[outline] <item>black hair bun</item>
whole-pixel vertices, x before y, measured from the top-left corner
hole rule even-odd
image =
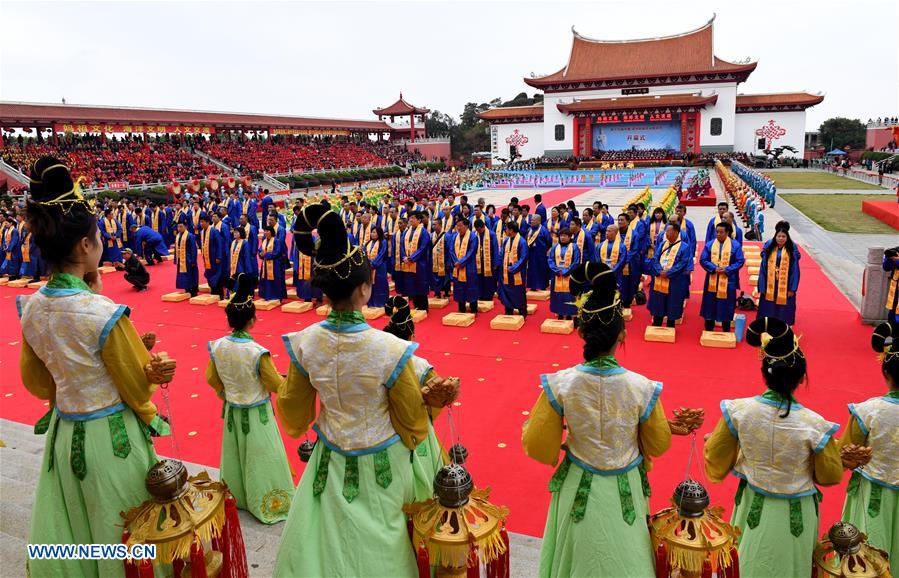
[[[878,353],[884,352],[887,348],[891,348],[895,341],[892,330],[892,324],[885,322],[878,325],[875,329],[872,335],[871,342],[873,350]]]
[[[44,156],[35,161],[30,171],[30,195],[33,200],[39,202],[51,201],[74,189],[74,181],[69,169],[63,162],[53,156]]]
[[[391,318],[390,323],[399,323],[404,321],[408,318],[410,311],[410,307],[408,301],[405,297],[398,295],[394,296],[389,296],[385,303],[385,314]]]
[[[348,241],[345,226],[339,215],[333,211],[326,200],[321,203],[313,204],[304,207],[296,221],[295,230],[297,247],[304,254],[316,257],[317,262],[324,264],[329,264],[337,262],[346,254]],[[318,231],[320,242],[318,248],[314,244],[311,233],[314,229]]]
[[[785,220],[780,220],[775,226],[775,232],[784,232],[788,233],[790,231],[791,227],[789,222]]]
[[[746,340],[749,345],[755,347],[760,347],[762,343],[762,334],[767,333],[771,338],[765,348],[765,353],[770,356],[775,357],[782,357],[787,355],[794,350],[794,335],[792,329],[783,321],[779,319],[771,317],[763,317],[757,319],[750,324],[746,336]]]
[[[258,284],[256,276],[244,273],[238,273],[231,278],[231,285],[235,294],[231,301],[239,302],[244,301],[253,294]]]

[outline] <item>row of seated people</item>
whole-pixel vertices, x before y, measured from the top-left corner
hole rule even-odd
[[[361,147],[387,160],[389,163],[404,166],[408,163],[420,162],[425,160],[422,154],[414,150],[410,151],[406,150],[404,146],[398,146],[384,142],[379,143],[364,143],[360,144]]]
[[[13,167],[26,170],[39,157],[49,155],[65,160],[76,177],[83,177],[83,187],[99,187],[115,181],[123,181],[133,184],[153,183],[204,177],[208,174],[220,172],[216,166],[191,153],[187,148],[181,148],[181,141],[132,139],[104,138],[98,136],[85,135],[61,140],[55,144],[48,142],[16,142],[3,148],[2,158]]]
[[[243,173],[283,173],[346,168],[358,166],[375,166],[386,165],[387,161],[377,154],[355,143],[342,143],[319,140],[282,139],[278,138],[271,140],[253,140],[199,143],[198,149]]]
[[[625,150],[606,150],[594,152],[594,159],[602,161],[612,162],[634,160],[671,160],[678,157],[678,153],[671,149],[627,149]]]

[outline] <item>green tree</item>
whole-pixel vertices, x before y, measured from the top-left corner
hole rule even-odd
[[[829,151],[833,148],[843,148],[850,147],[854,149],[861,149],[865,147],[866,131],[866,127],[857,119],[852,119],[841,117],[835,117],[827,120],[822,123],[819,129],[820,135],[820,141]]]
[[[433,110],[430,114],[426,116],[425,123],[427,134],[431,136],[447,136],[451,135],[452,128],[456,125],[456,121],[452,117],[437,110]]]

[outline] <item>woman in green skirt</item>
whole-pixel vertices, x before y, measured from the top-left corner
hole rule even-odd
[[[742,531],[738,546],[740,573],[743,578],[790,578],[811,575],[812,556],[818,534],[818,513],[819,491],[815,484],[827,486],[839,483],[843,471],[837,443],[832,437],[839,427],[795,401],[793,394],[806,375],[806,361],[797,339],[787,324],[775,318],[759,318],[749,326],[746,339],[750,345],[760,347],[762,355],[761,373],[768,389],[757,397],[721,401],[722,417],[706,442],[704,451],[706,471],[711,482],[721,482],[730,471],[740,479],[731,523]]]
[[[291,360],[286,383],[278,394],[279,413],[287,433],[295,438],[304,435],[312,422],[318,440],[294,496],[276,560],[274,575],[281,577],[320,576],[417,576],[417,567],[402,507],[414,499],[412,453],[428,435],[428,414],[411,358],[418,346],[369,327],[360,311],[368,302],[372,288],[372,271],[364,251],[348,243],[344,222],[325,204],[306,205],[295,222],[295,239],[300,252],[314,256],[315,273],[312,282],[330,299],[332,310],[327,320],[283,337]],[[317,230],[321,242],[315,246],[310,232]]]
[[[558,461],[566,425],[565,455],[548,485],[552,496],[541,548],[539,575],[545,577],[617,576],[654,577],[654,556],[647,524],[649,487],[646,475],[650,456],[661,456],[670,447],[672,428],[686,434],[693,430],[668,423],[660,399],[662,384],[627,370],[617,363],[615,352],[626,336],[615,276],[606,264],[587,263],[572,270],[572,279],[584,279],[591,290],[578,300],[579,334],[584,341],[584,363],[555,373],[541,376],[543,389],[524,427],[522,441],[527,456],[553,467]]]
[[[121,513],[139,505],[150,497],[144,486],[147,472],[158,461],[149,436],[168,433],[167,423],[158,417],[150,399],[156,384],[170,381],[174,372],[173,364],[163,371],[158,357],[151,357],[128,317],[128,309],[99,294],[103,287],[96,269],[103,249],[95,215],[64,165],[52,157],[42,157],[31,169],[31,198],[27,206],[29,225],[43,257],[52,270],[48,284],[30,296],[19,296],[17,303],[22,330],[21,373],[24,386],[37,398],[49,401],[53,409],[36,424],[35,433],[48,433],[36,491],[28,540],[29,544],[119,544],[122,538]],[[122,560],[30,559],[25,572],[33,578],[64,576],[95,577],[124,576]]]
[[[433,482],[438,471],[449,462],[447,454],[442,447],[433,427],[433,423],[438,417],[442,407],[436,407],[426,403],[429,420],[427,438],[417,446],[413,458],[413,476],[415,488],[415,501],[428,500],[433,497]],[[409,304],[406,298],[401,296],[389,296],[385,308],[391,318],[383,331],[410,342],[414,336],[414,325]],[[428,361],[413,354],[412,361],[415,373],[422,387],[432,379],[439,378]],[[444,400],[447,404],[452,402],[455,398]]]
[[[872,337],[872,346],[882,357],[882,371],[888,391],[885,395],[869,399],[861,403],[849,405],[850,419],[840,445],[845,448],[850,445],[863,446],[871,449],[870,461],[854,470],[847,489],[847,495],[843,512],[843,520],[851,523],[867,535],[869,543],[888,552],[892,561],[899,555],[899,335],[893,335],[894,328],[888,323],[883,323],[876,328]]]
[[[210,359],[206,372],[207,381],[225,401],[224,414],[226,425],[223,431],[220,477],[228,486],[235,498],[237,507],[249,511],[262,523],[271,524],[286,520],[294,488],[291,472],[270,399],[271,392],[277,392],[284,380],[277,371],[269,352],[254,341],[250,333],[256,322],[255,306],[253,300],[256,278],[239,272],[232,280],[232,287],[235,291],[225,310],[232,333],[208,344]]]

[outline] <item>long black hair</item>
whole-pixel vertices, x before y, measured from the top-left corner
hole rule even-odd
[[[580,322],[580,335],[584,341],[583,356],[585,361],[589,361],[607,353],[613,349],[624,327],[624,320],[622,314],[616,279],[611,269],[604,263],[587,262],[574,268],[569,278],[574,282],[572,290],[579,295],[587,293],[586,299],[579,307],[578,318]]]
[[[874,331],[871,341],[874,351],[883,355],[882,365],[881,368],[884,375],[890,377],[893,383],[893,388],[899,388],[899,337],[894,326],[887,322],[884,322],[877,326]]]
[[[414,323],[412,319],[410,306],[406,298],[401,296],[389,296],[385,305],[385,313],[390,316],[390,320],[383,330],[403,340],[410,341],[414,334]]]
[[[91,242],[95,242],[98,225],[89,203],[83,199],[69,170],[61,161],[53,157],[46,156],[38,159],[32,166],[30,173],[30,198],[26,206],[28,224],[41,253],[41,257],[50,264],[52,269],[58,270],[69,260],[74,249],[81,239],[87,237]]]
[[[347,300],[356,288],[364,284],[372,284],[371,267],[364,250],[350,245],[344,223],[338,214],[332,210],[326,200],[321,203],[306,205],[296,220],[294,229],[296,246],[304,254],[314,257],[312,285],[322,290],[332,303],[337,303]],[[312,239],[312,230],[317,230],[319,237],[317,245]]]
[[[793,393],[807,375],[807,363],[805,357],[791,328],[784,321],[771,317],[761,317],[751,323],[747,329],[746,340],[749,345],[761,348],[762,356],[761,372],[767,387],[788,400],[786,410],[780,417],[785,419],[791,411]],[[770,338],[766,341],[762,334],[767,334]]]

